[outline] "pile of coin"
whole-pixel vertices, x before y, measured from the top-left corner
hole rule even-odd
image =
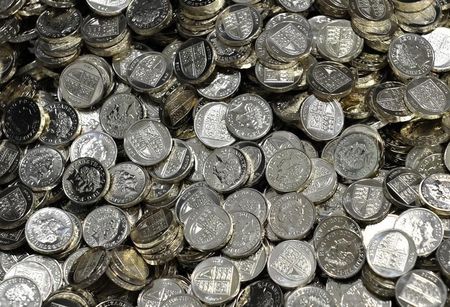
[[[0,306],[164,307],[205,306],[241,307],[356,306],[445,306],[450,304],[450,102],[449,4],[445,1],[427,0],[274,1],[172,0],[75,1],[71,0],[4,0],[0,9]]]

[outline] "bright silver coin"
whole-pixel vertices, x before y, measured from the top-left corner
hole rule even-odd
[[[81,135],[73,141],[70,147],[70,158],[72,162],[80,158],[84,157],[88,157],[93,158],[100,162],[107,168],[109,168],[114,165],[117,157],[117,146],[113,138],[109,135],[105,133],[98,131],[92,131]]]
[[[0,302],[4,302],[5,306],[32,307],[40,307],[42,304],[42,299],[39,290],[37,286],[33,281],[28,278],[20,277],[14,277],[12,278],[3,280],[0,284]]]
[[[319,158],[311,158],[312,166],[312,177],[311,182],[301,193],[314,203],[320,203],[325,201],[331,197],[335,192],[338,184],[337,175],[332,164],[323,159]]]
[[[255,189],[248,188],[244,188],[239,190],[228,196],[223,204],[224,209],[228,212],[231,213],[239,211],[245,211],[250,213],[257,217],[260,223],[262,224],[266,221],[268,213],[268,205],[266,200],[262,193],[261,193]]]

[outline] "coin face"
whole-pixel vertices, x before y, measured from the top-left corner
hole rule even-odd
[[[172,148],[172,139],[170,133],[166,127],[160,123],[149,119],[142,119],[128,128],[124,136],[124,145],[127,156],[134,162],[139,165],[148,166],[156,165],[163,160],[169,155]]]
[[[292,192],[304,189],[309,182],[312,174],[312,162],[304,152],[300,150],[292,148],[288,148],[274,154],[267,165],[266,170],[266,178],[270,186],[276,190],[282,192]]]
[[[447,298],[447,288],[441,279],[432,272],[425,270],[413,270],[400,277],[396,284],[395,291],[396,299],[400,306],[416,305],[439,306],[444,306]],[[433,293],[432,297],[427,293]]]
[[[344,114],[341,106],[337,101],[325,102],[321,101],[313,95],[311,95],[303,101],[300,110],[300,118],[305,132],[313,139],[320,141],[330,140],[336,137],[342,130],[344,123]]]
[[[223,71],[218,71],[213,80],[209,83],[201,86],[197,88],[198,93],[204,97],[211,100],[222,100],[227,98],[233,95],[239,88],[241,81],[241,73],[236,70],[227,70]]]
[[[312,177],[311,182],[302,192],[308,199],[314,203],[320,203],[330,198],[334,193],[337,187],[338,182],[336,173],[332,164],[323,159],[317,158],[311,159],[312,165]]]
[[[267,202],[265,198],[260,192],[255,189],[247,188],[239,190],[228,196],[223,205],[224,209],[228,212],[231,213],[239,211],[245,211],[250,213],[257,217],[260,223],[263,224],[267,218],[268,212],[268,206]]]
[[[82,157],[88,157],[93,158],[103,164],[106,168],[110,168],[114,164],[117,157],[117,146],[115,142],[112,137],[108,134],[98,131],[92,131],[81,135],[71,144],[70,151],[70,158],[72,162]]]
[[[127,32],[127,21],[124,15],[120,14],[110,17],[104,17],[96,15],[85,18],[81,27],[80,31],[84,41],[90,46],[99,47],[110,47],[118,43],[126,36]]]
[[[217,56],[216,61],[219,66],[227,67],[235,63],[239,63],[246,59],[250,54],[252,50],[251,44],[240,46],[230,46],[224,43],[218,39],[217,34],[214,29],[209,35],[208,33],[207,39],[211,44],[215,50]]]
[[[404,99],[406,88],[402,82],[390,81],[376,85],[376,87],[368,93],[368,101],[369,105],[377,117],[381,119],[385,119],[391,122],[403,122],[411,119],[412,113],[407,107]]]
[[[100,15],[109,16],[118,14],[125,9],[126,9],[131,1],[127,0],[123,0],[115,2],[110,3],[112,2],[101,0],[91,0],[87,1],[88,6],[96,13]]]
[[[362,239],[359,235],[348,229],[336,229],[325,235],[318,243],[316,249],[318,263],[322,270],[330,277],[338,279],[345,279],[355,275],[360,271],[365,261],[365,251]]]
[[[244,185],[248,178],[248,168],[247,161],[243,153],[238,149],[231,147],[223,147],[214,150],[208,157],[204,165],[203,174],[206,182],[210,187],[219,192],[230,192]]]
[[[285,240],[296,239],[301,239],[307,235],[314,225],[316,218],[316,214],[314,206],[306,197],[301,194],[293,192],[293,193],[284,194],[274,201],[271,201],[272,206],[271,207],[268,220],[272,230],[277,236]]]
[[[49,40],[53,39],[53,40],[62,38],[71,34],[77,31],[81,25],[82,19],[82,15],[80,11],[74,8],[71,8],[66,10],[46,10],[41,14],[36,22],[36,29],[39,34],[41,38],[45,38]]]
[[[21,277],[14,277],[9,279],[3,280],[0,284],[0,295],[1,301],[8,305],[15,306],[26,307],[24,306],[33,307],[37,307],[42,305],[42,299],[39,290],[37,286],[34,282],[27,278]]]
[[[213,304],[215,305],[224,303],[234,298],[239,293],[240,285],[239,275],[235,266],[228,260],[222,257],[211,257],[201,262],[195,269],[192,274],[191,281],[192,279],[192,290],[196,297],[197,297],[203,302],[207,304]]]
[[[401,214],[395,223],[394,228],[410,234],[416,246],[418,256],[426,256],[428,255],[438,248],[443,238],[443,228],[442,223],[438,216],[429,210],[421,208],[416,208],[407,210]]]
[[[357,280],[357,281],[345,290],[343,294],[340,302],[341,306],[345,307],[358,306],[363,306],[371,304],[371,305],[379,307],[388,307],[392,306],[391,301],[385,301],[380,299],[368,291],[361,280]]]
[[[263,150],[266,161],[269,161],[275,153],[284,149],[291,148],[295,148],[303,151],[304,147],[300,140],[296,135],[292,133],[287,131],[283,131],[279,130],[272,133],[267,136],[260,144]]]
[[[231,100],[231,101],[227,108],[227,112],[225,118],[226,125],[229,131],[236,137],[245,140],[256,140],[262,138],[270,129],[272,125],[273,119],[272,111],[268,103],[261,97],[255,94],[244,94],[238,96]]]
[[[216,148],[231,145],[236,140],[228,131],[225,120],[228,108],[226,103],[218,102],[213,102],[205,105],[196,113],[194,120],[194,129],[197,136],[202,143],[209,147]]]
[[[170,297],[184,294],[184,290],[174,279],[164,278],[160,278],[152,281],[152,283],[142,291],[139,295],[137,305],[139,307],[148,307],[159,306]]]
[[[268,250],[266,246],[262,245],[255,253],[250,256],[243,258],[238,259],[228,258],[236,267],[238,270],[241,282],[246,282],[254,279],[261,274],[266,266],[268,255]]]
[[[419,194],[421,199],[427,207],[441,215],[445,216],[449,215],[450,211],[450,200],[447,195],[449,195],[447,191],[450,187],[450,176],[447,174],[432,174],[426,178],[420,183]]]
[[[450,62],[448,58],[449,54],[449,46],[450,32],[448,28],[442,27],[438,27],[431,32],[421,36],[424,38],[430,43],[433,49],[435,55],[434,62],[433,71],[439,72],[446,71],[450,70]]]
[[[196,137],[186,140],[186,143],[190,148],[194,157],[195,162],[194,165],[194,169],[190,175],[189,178],[190,181],[195,182],[204,181],[203,172],[203,167],[205,162],[211,151]]]
[[[407,79],[424,76],[430,72],[434,64],[434,52],[431,44],[424,38],[416,34],[408,33],[394,39],[390,45],[388,55],[389,63],[394,72]]]
[[[75,231],[73,222],[70,216],[63,210],[55,208],[43,208],[32,214],[28,220],[25,227],[25,234],[27,242],[31,248],[43,254],[48,254],[57,253],[67,248],[71,241],[73,235]]]
[[[53,103],[45,105],[44,109],[49,116],[50,120],[48,127],[45,128],[39,139],[42,143],[52,146],[66,145],[76,137],[81,130],[80,121],[77,111],[71,106],[65,103]]]
[[[307,287],[299,288],[292,292],[287,298],[285,306],[287,307],[302,306],[306,306],[314,304],[325,307],[330,307],[335,306],[334,301],[330,294],[329,294],[324,290],[320,288],[316,287],[309,286]]]
[[[226,245],[229,240],[230,240],[233,229],[233,224],[230,215],[223,209],[219,206],[213,206],[207,205],[194,210],[190,215],[185,223],[184,234],[186,241],[193,247],[199,250],[204,251],[216,250]]]
[[[414,267],[417,257],[415,245],[409,235],[399,230],[388,230],[376,234],[371,240],[367,248],[367,261],[372,270],[377,274],[385,278],[394,278],[399,277],[409,271]]]
[[[268,259],[267,268],[269,275],[274,282],[285,288],[292,288],[301,287],[309,283],[313,278],[315,273],[316,265],[313,249],[307,242],[294,240],[287,240],[276,245],[273,249]]]
[[[322,238],[328,233],[337,229],[346,229],[352,231],[357,234],[361,236],[361,230],[358,224],[352,219],[348,217],[340,215],[331,216],[327,217],[320,221],[316,228],[315,227],[313,239],[314,247],[317,247]]]
[[[202,307],[202,304],[198,299],[191,295],[187,294],[180,294],[178,295],[174,295],[169,298],[165,300],[161,306],[164,307],[176,306],[197,307]]]
[[[69,199],[76,203],[83,204],[91,204],[96,202],[104,196],[109,188],[110,182],[110,175],[107,169],[100,162],[93,158],[87,157],[83,157],[72,162],[65,170],[62,179],[64,192]]]
[[[284,305],[284,300],[282,290],[279,286],[269,279],[265,279],[254,282],[244,288],[239,295],[237,299],[236,306],[244,307],[253,306],[264,306],[264,304],[269,304],[274,307],[280,307]]]
[[[141,0],[132,0],[127,8],[126,15],[129,27],[135,32],[139,34],[148,36],[160,31],[161,28],[171,20],[172,8],[170,1],[165,0],[151,1],[152,2]]]
[[[59,183],[64,170],[65,161],[61,154],[55,149],[46,146],[42,146],[33,149],[27,152],[22,159],[19,166],[19,176],[22,182],[33,190],[39,191],[51,189]]]

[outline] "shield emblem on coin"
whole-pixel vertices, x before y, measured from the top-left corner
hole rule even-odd
[[[233,12],[226,16],[223,21],[223,26],[225,31],[227,35],[236,40],[243,40],[249,37],[253,30],[253,19],[249,8],[244,8]]]
[[[181,70],[185,76],[191,79],[195,79],[201,76],[204,72],[206,68],[207,64],[207,57],[204,42],[199,42],[183,49],[179,53]]]

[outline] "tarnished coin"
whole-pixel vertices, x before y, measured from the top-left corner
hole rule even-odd
[[[341,131],[344,125],[344,114],[340,103],[336,101],[324,102],[312,95],[305,99],[301,105],[300,112],[300,119],[304,131],[312,140],[323,141],[330,140],[336,137]]]
[[[317,42],[317,48],[320,54],[327,59],[338,62],[345,63],[350,61],[358,56],[361,52],[364,44],[364,40],[354,32],[350,21],[341,19],[334,20],[327,23],[320,29]]]
[[[397,278],[410,271],[414,267],[417,257],[416,248],[414,243],[409,235],[399,230],[388,230],[376,234],[371,240],[367,248],[367,261],[371,269],[377,274],[385,278]]]
[[[220,249],[225,246],[230,239],[233,231],[233,223],[229,214],[219,206],[207,205],[194,210],[189,216],[185,224],[184,231],[185,239],[192,247],[201,251],[208,251]]]
[[[219,192],[230,192],[244,185],[248,178],[248,167],[246,158],[241,150],[228,146],[216,149],[210,154],[205,162],[203,173],[206,182],[210,187]]]
[[[70,148],[70,158],[72,162],[80,158],[84,157],[88,157],[93,158],[100,162],[107,168],[109,168],[114,165],[117,157],[117,146],[113,138],[108,134],[98,131],[92,131],[81,135],[75,139]]]
[[[88,1],[87,2],[88,6],[96,13],[100,15],[109,16],[120,14],[121,12],[127,8],[131,1],[129,0],[122,0],[114,2],[105,1],[101,0],[90,0]]]
[[[427,270],[412,270],[401,277],[397,282],[395,288],[395,296],[398,303],[401,307],[412,306],[434,306],[438,307],[446,305],[447,293],[447,288],[442,280],[432,272]]]
[[[44,106],[44,110],[49,114],[49,125],[44,130],[39,138],[42,143],[52,146],[66,145],[76,137],[80,132],[81,128],[79,116],[77,112],[73,107],[66,103],[51,103]]]
[[[318,98],[325,101],[329,101],[335,98],[339,98],[349,95],[353,88],[355,83],[355,77],[351,70],[342,64],[328,61],[324,61],[312,65],[312,67],[307,71],[306,80],[314,95]]]
[[[420,184],[419,191],[420,199],[424,204],[426,206],[441,216],[450,216],[450,174],[432,174],[424,179]]]
[[[196,297],[206,304],[217,305],[225,303],[233,299],[239,293],[240,283],[238,271],[232,262],[222,257],[211,257],[201,262],[194,270],[191,277],[192,283],[191,285],[192,291]]]
[[[327,217],[320,221],[314,231],[313,242],[315,247],[317,247],[322,238],[330,232],[339,229],[346,229],[352,231],[361,237],[361,230],[358,224],[352,219],[346,216],[340,215],[331,216]]]
[[[229,258],[230,261],[235,265],[238,270],[241,282],[246,282],[254,279],[260,275],[266,266],[269,251],[267,247],[263,244],[255,253],[250,256],[245,258],[235,259]]]
[[[83,225],[83,237],[87,245],[91,247],[101,246],[107,249],[111,249],[116,247],[123,243],[128,236],[130,231],[130,225],[124,212],[120,209],[113,206],[104,205],[97,208],[90,212],[84,220]]]
[[[421,117],[431,119],[439,117],[445,112],[450,111],[450,91],[448,87],[444,82],[437,78],[429,76],[424,77],[420,77],[413,80],[407,85],[405,93],[405,103],[409,110]]]
[[[250,5],[242,4],[235,4],[228,7],[220,13],[217,19],[215,28],[217,37],[224,43],[231,46],[240,46],[247,45],[259,35],[262,27],[262,18],[257,9]]]
[[[304,189],[309,183],[312,175],[312,162],[303,151],[293,148],[289,148],[276,152],[269,161],[266,168],[266,179],[271,187],[280,192],[292,192]]]
[[[105,195],[109,188],[110,184],[110,175],[108,171],[100,162],[93,158],[83,157],[74,161],[65,169],[62,180],[64,192],[69,199],[76,203],[83,204],[92,204],[97,202]]]
[[[58,253],[66,249],[69,245],[71,243],[72,237],[75,231],[75,226],[69,214],[60,209],[54,208],[43,208],[32,214],[28,220],[25,227],[25,236],[28,244],[32,249],[37,251],[42,254],[51,254]]]
[[[29,150],[23,157],[19,165],[19,177],[24,184],[35,191],[49,190],[57,186],[60,182],[63,172],[64,172],[65,160],[58,150],[46,146],[42,146]]]
[[[208,84],[202,85],[197,88],[198,93],[204,97],[211,100],[222,100],[228,98],[237,92],[239,88],[241,81],[241,73],[236,70],[226,70],[222,71],[218,71],[213,79]]]
[[[217,148],[230,145],[236,140],[229,132],[226,125],[226,116],[228,109],[228,105],[222,102],[212,102],[205,105],[195,114],[194,123],[194,129],[197,136],[202,143],[211,148]]]
[[[385,197],[383,191],[382,183],[375,179],[364,179],[355,182],[348,187],[343,196],[343,205],[347,213],[356,220],[362,223],[373,223],[381,220],[388,214],[391,206],[390,202]]]
[[[394,73],[398,75],[403,79],[408,79],[425,76],[430,72],[434,65],[434,53],[432,45],[424,38],[416,34],[408,33],[395,38],[391,43],[389,47],[388,57],[389,63]]]
[[[264,235],[264,231],[257,217],[248,212],[242,211],[238,211],[230,213],[230,214],[233,225],[233,233],[228,243],[222,248],[221,252],[225,255],[232,258],[241,258],[250,256],[253,253],[261,246],[261,242]]]
[[[169,155],[172,148],[172,138],[167,128],[160,123],[149,119],[142,119],[128,128],[124,136],[124,145],[127,156],[134,162],[139,165],[148,166],[156,165],[163,160]]]
[[[46,123],[46,117],[43,108],[32,99],[25,97],[20,97],[8,104],[3,113],[3,131],[8,140],[17,144],[28,144],[39,138],[45,127]]]
[[[274,282],[284,288],[292,288],[301,287],[309,283],[314,278],[316,267],[316,261],[314,255],[313,249],[307,242],[294,240],[287,240],[276,245],[273,249],[268,259],[267,268],[269,275]]]
[[[284,194],[274,201],[271,201],[271,206],[268,220],[272,230],[278,237],[286,240],[295,239],[301,239],[305,237],[312,228],[316,220],[316,214],[314,206],[306,197],[301,194],[293,192],[291,193]]]
[[[320,203],[325,201],[331,197],[335,192],[338,184],[337,175],[332,164],[323,159],[319,158],[311,158],[312,166],[312,177],[311,182],[301,193],[314,203]]]
[[[134,95],[127,93],[119,93],[111,96],[103,103],[100,112],[100,123],[104,131],[114,138],[121,139],[123,138],[126,130],[134,123],[144,118],[145,112],[144,106],[142,104]]]
[[[450,29],[443,27],[438,27],[431,32],[421,36],[424,38],[430,43],[434,51],[435,58],[434,59],[433,71],[440,72],[450,71],[449,47]]]
[[[401,214],[395,223],[394,228],[402,231],[408,234],[410,234],[415,244],[418,256],[427,256],[437,249],[442,241],[443,237],[443,227],[440,218],[435,214],[427,209],[419,208],[416,208],[407,210]]]
[[[243,289],[237,298],[236,302],[236,306],[239,307],[264,306],[264,304],[270,304],[271,307],[280,307],[284,305],[284,299],[282,290],[279,286],[269,279],[260,280],[250,284]]]
[[[11,142],[7,140],[2,140],[0,143],[0,183],[4,184],[12,180],[17,177],[17,171],[19,164],[21,156],[21,151],[19,147]]]
[[[202,307],[203,305],[200,300],[199,300],[192,295],[186,294],[181,294],[177,295],[174,295],[165,300],[162,304],[161,307],[172,307],[176,306],[195,307]]]
[[[243,189],[239,190],[228,196],[223,204],[224,209],[228,212],[231,213],[239,211],[245,211],[250,213],[257,217],[261,225],[266,221],[268,213],[268,205],[266,200],[264,196],[258,191],[254,189],[248,188]]]
[[[150,191],[150,178],[147,171],[143,168],[131,162],[124,162],[113,166],[110,170],[111,180],[110,187],[105,196],[105,200],[111,204],[120,207],[125,208],[133,206],[141,202],[147,196]]]
[[[173,296],[180,295],[184,294],[184,290],[174,279],[164,278],[159,278],[154,280],[153,280],[151,284],[141,291],[138,298],[137,305],[139,307],[152,307],[161,306],[161,304],[169,298]]]
[[[361,280],[358,280],[345,290],[339,303],[341,307],[364,306],[368,306],[366,305],[377,307],[391,307],[392,305],[391,301],[383,300],[380,299],[370,292],[366,288]]]
[[[273,120],[272,109],[265,99],[255,94],[242,94],[232,99],[227,108],[227,112],[225,118],[226,125],[231,134],[240,139],[247,140],[258,140],[267,134],[271,127]]]
[[[318,243],[316,247],[317,259],[318,264],[325,274],[333,278],[340,279],[346,279],[355,275],[360,271],[365,261],[365,251],[362,239],[359,235],[352,231],[347,229],[335,229],[326,234]]]
[[[333,298],[330,294],[323,289],[316,287],[310,286],[299,288],[288,295],[287,297],[285,306],[288,307],[305,306],[309,306],[334,307],[335,305]]]
[[[3,280],[0,284],[0,302],[3,302],[7,306],[40,307],[42,304],[42,299],[39,290],[37,286],[33,281],[28,278],[20,277],[15,277]]]

